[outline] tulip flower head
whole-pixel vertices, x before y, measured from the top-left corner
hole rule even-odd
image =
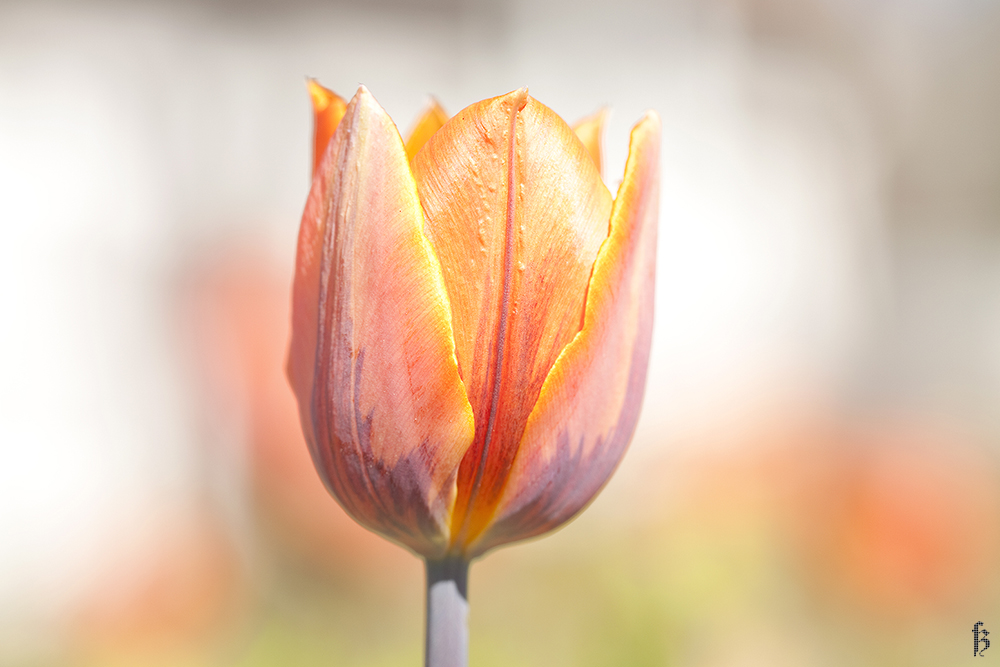
[[[449,119],[436,103],[421,117],[405,143],[392,120],[363,86],[349,103],[311,81],[315,115],[314,178],[301,223],[293,292],[293,327],[288,369],[314,465],[334,498],[360,523],[432,561],[453,558],[466,562],[494,547],[550,531],[573,517],[595,496],[618,464],[634,431],[645,386],[652,326],[659,172],[659,119],[650,111],[634,127],[623,181],[614,199],[600,176],[598,141],[603,114],[572,128],[523,89],[474,104]]]

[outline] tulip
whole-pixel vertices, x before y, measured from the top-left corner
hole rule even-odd
[[[659,119],[650,111],[633,128],[624,178],[614,199],[599,176],[601,113],[572,128],[523,89],[472,105],[449,119],[435,103],[423,114],[405,144],[392,120],[362,85],[350,103],[310,81],[315,117],[314,175],[299,234],[293,293],[289,378],[298,401],[301,425],[317,470],[331,494],[360,524],[411,549],[428,563],[428,664],[465,664],[466,575],[469,561],[495,547],[551,531],[577,514],[604,485],[621,459],[635,428],[645,384],[652,326],[659,171]]]

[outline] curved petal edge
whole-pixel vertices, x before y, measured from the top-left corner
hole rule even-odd
[[[395,125],[363,86],[352,100],[320,163],[302,220],[293,293],[293,329],[288,372],[299,403],[301,421],[318,472],[335,499],[360,523],[428,557],[442,556],[449,540],[448,528],[454,501],[458,466],[474,435],[473,416],[458,370],[449,305],[440,266],[423,231],[423,214],[403,144]]]
[[[414,157],[429,139],[448,121],[449,117],[437,100],[432,97],[409,132],[405,144],[407,158],[412,161]]]
[[[313,105],[314,121],[313,176],[318,169],[330,140],[344,115],[347,105],[346,101],[334,92],[324,87],[313,79],[307,79],[307,85]]]
[[[603,128],[608,115],[608,108],[602,108],[597,112],[579,121],[571,127],[574,132],[586,148],[597,169],[598,173],[603,177],[602,156],[602,146]]]
[[[441,263],[453,313],[457,358],[476,421],[476,437],[461,464],[452,530],[453,550],[460,553],[483,532],[494,514],[526,424],[548,374],[563,349],[578,334],[583,324],[586,294],[600,248],[607,239],[613,200],[585,149],[568,124],[522,89],[475,104],[459,112],[427,142],[411,163],[426,218],[426,231]]]
[[[547,377],[529,418],[501,500],[489,528],[470,550],[476,556],[498,545],[544,533],[563,524],[586,506],[611,476],[634,432],[644,392],[652,330],[659,191],[660,120],[654,112],[648,112],[632,130],[629,155],[624,176],[611,212],[610,233],[598,255],[588,290],[583,328],[561,353]]]

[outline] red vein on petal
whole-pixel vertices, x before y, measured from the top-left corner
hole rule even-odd
[[[507,180],[507,205],[505,235],[504,275],[496,344],[493,363],[494,378],[490,409],[486,433],[478,467],[466,506],[462,532],[468,530],[488,458],[491,442],[496,426],[496,418],[501,390],[510,304],[515,252],[515,222],[517,198],[516,167],[516,145],[517,115],[527,102],[527,89],[522,87],[520,98],[511,108],[510,119]]]

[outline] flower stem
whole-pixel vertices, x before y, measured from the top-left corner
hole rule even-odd
[[[468,667],[468,616],[467,581],[469,562],[459,557],[453,557],[440,560],[426,560],[427,589],[425,667]]]

